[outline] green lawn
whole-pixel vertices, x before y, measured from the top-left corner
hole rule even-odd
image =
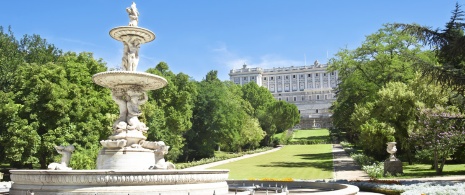
[[[329,139],[329,130],[325,129],[318,129],[314,130],[298,130],[294,132],[293,137],[291,141],[306,140],[322,140]]]
[[[281,150],[274,152],[222,165],[210,168],[213,169],[230,169],[229,179],[261,179],[265,178],[280,179],[285,179],[289,178],[298,179],[327,179],[333,177],[332,148],[331,144],[321,144],[317,145],[291,145],[285,146]]]
[[[435,172],[435,170],[431,169],[431,165],[427,164],[420,164],[408,165],[408,163],[403,163],[403,167],[404,175],[400,177],[395,177],[398,178],[415,178],[428,177],[432,177],[437,176]],[[443,172],[443,176],[446,175],[465,175],[465,164],[446,164],[444,167]]]

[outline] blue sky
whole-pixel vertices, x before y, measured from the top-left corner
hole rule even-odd
[[[203,79],[208,71],[217,69],[220,79],[227,80],[230,68],[240,68],[245,63],[252,67],[270,68],[288,66],[299,66],[311,64],[316,60],[324,63],[342,48],[354,49],[361,45],[367,35],[374,33],[386,23],[416,23],[441,29],[449,19],[457,1],[445,0],[351,0],[197,0],[193,1],[165,0],[135,0],[140,14],[138,26],[152,30],[156,35],[156,39],[152,42],[142,45],[140,50],[141,58],[138,70],[143,71],[163,61],[167,62],[171,70],[176,73],[183,72],[197,80]],[[124,0],[46,0],[42,1],[30,0],[13,0],[2,2],[4,7],[0,13],[0,25],[4,27],[11,26],[17,39],[25,34],[38,34],[65,51],[86,51],[94,53],[94,57],[103,59],[109,67],[120,67],[122,54],[122,43],[112,39],[107,33],[114,27],[127,25],[129,21],[125,8],[130,6],[132,1]],[[458,3],[464,5],[465,0],[459,0]]]

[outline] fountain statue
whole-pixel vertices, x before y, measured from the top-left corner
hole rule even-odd
[[[137,71],[139,60],[139,50],[141,45],[155,40],[155,34],[150,30],[139,27],[139,13],[134,2],[130,7],[126,8],[130,21],[128,26],[122,26],[111,29],[109,33],[112,38],[123,43],[122,70],[102,72],[93,75],[92,79],[96,84],[110,89],[112,98],[119,107],[119,115],[112,127],[113,133],[105,140],[100,141],[103,148],[99,151],[97,159],[97,170],[72,170],[68,166],[71,153],[75,148],[58,146],[57,151],[63,155],[62,163],[53,163],[49,166],[49,170],[10,170],[13,183],[10,193],[11,195],[33,193],[37,195],[47,194],[127,194],[200,195],[209,194],[224,195],[228,194],[228,186],[226,181],[229,170],[175,170],[174,164],[166,161],[164,157],[169,151],[169,146],[162,141],[147,141],[145,134],[149,129],[139,118],[143,113],[139,107],[148,101],[147,91],[159,89],[167,85],[167,80],[160,76]]]
[[[55,146],[55,148],[59,154],[62,154],[61,163],[51,163],[48,167],[49,170],[72,170],[72,168],[68,167],[71,156],[72,153],[75,149],[73,145],[70,145],[66,146]]]
[[[109,33],[111,37],[123,43],[122,70],[102,72],[93,75],[92,79],[96,84],[110,89],[112,98],[119,107],[119,115],[112,127],[112,134],[105,140],[100,141],[102,148],[99,152],[97,159],[97,170],[72,170],[68,167],[71,153],[74,149],[73,145],[65,147],[61,146],[55,148],[63,155],[61,164],[56,163],[49,166],[50,170],[10,170],[10,177],[13,183],[9,193],[15,195],[33,194],[38,195],[62,194],[73,195],[84,195],[97,194],[101,195],[126,194],[183,195],[216,195],[239,194],[254,194],[252,189],[268,191],[273,190],[278,194],[285,194],[288,188],[296,188],[301,191],[303,186],[307,188],[323,188],[333,190],[334,194],[355,194],[359,191],[357,187],[348,185],[311,182],[285,182],[283,187],[278,187],[277,182],[274,187],[264,187],[256,188],[253,182],[230,181],[235,192],[228,193],[228,170],[175,170],[174,164],[166,161],[164,157],[169,151],[169,146],[163,141],[147,141],[145,134],[149,129],[139,118],[143,113],[139,107],[148,101],[147,91],[159,89],[167,85],[167,80],[160,76],[137,71],[139,60],[139,50],[141,45],[155,40],[155,34],[150,30],[139,27],[139,13],[134,2],[130,7],[126,8],[130,21],[128,26],[122,26],[111,29]],[[245,184],[252,186],[244,189]],[[325,190],[324,194],[329,194]]]

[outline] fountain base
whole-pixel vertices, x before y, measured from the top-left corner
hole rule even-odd
[[[125,195],[130,194],[181,195],[208,195],[210,194],[223,195],[228,195],[228,187],[226,180],[228,177],[228,170],[201,170],[203,171],[163,170],[129,171],[107,170],[81,170],[65,171],[43,170],[11,170],[11,180],[14,182],[10,190],[11,195],[33,194],[38,195],[65,194],[79,195],[110,194],[118,194]]]
[[[147,170],[155,165],[155,158],[154,151],[149,149],[139,148],[130,148],[127,147],[119,149],[107,148],[103,148],[99,153],[97,159],[97,169],[100,170],[104,169],[117,170]]]

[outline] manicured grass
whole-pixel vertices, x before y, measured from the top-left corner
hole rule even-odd
[[[430,177],[439,176],[435,174],[435,170],[431,169],[431,165],[427,164],[420,164],[408,165],[408,163],[403,163],[403,167],[404,175],[399,177],[394,177],[397,178],[415,178],[426,177]],[[465,175],[465,164],[446,164],[444,167],[442,176],[453,175]]]
[[[313,130],[298,130],[294,132],[293,137],[291,141],[306,140],[322,140],[329,139],[329,130],[325,129],[317,129]]]
[[[333,177],[332,149],[332,145],[328,144],[321,144],[317,145],[288,145],[278,151],[230,163],[210,168],[213,169],[230,169],[229,179],[261,179],[265,178],[282,179],[292,178],[295,179],[327,179]]]

